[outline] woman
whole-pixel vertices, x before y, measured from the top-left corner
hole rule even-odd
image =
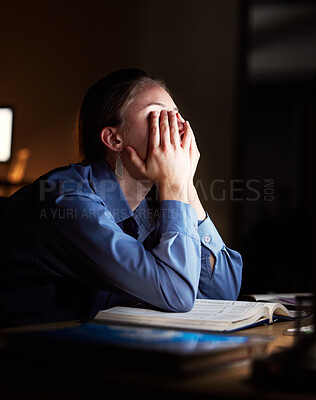
[[[196,298],[236,299],[240,288],[242,262],[239,254],[227,248],[201,204],[192,180],[200,157],[190,124],[182,118],[164,83],[137,69],[127,69],[112,73],[92,86],[84,98],[79,117],[79,134],[80,148],[85,158],[83,162],[51,171],[11,196],[1,208],[1,276],[0,309],[2,326],[18,325],[63,320],[91,318],[101,309],[134,301],[150,305],[166,311],[183,312],[190,310]]]

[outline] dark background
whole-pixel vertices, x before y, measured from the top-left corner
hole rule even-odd
[[[316,87],[315,83],[316,63],[316,3],[312,1],[250,1],[245,12],[247,23],[243,37],[247,41],[241,78],[239,95],[241,100],[239,126],[238,173],[245,183],[251,176],[262,182],[262,197],[255,201],[243,201],[235,207],[235,229],[241,229],[237,240],[244,258],[244,276],[242,292],[289,292],[312,291],[315,287],[315,264],[313,252],[315,236],[315,215],[314,211],[315,197],[315,143]]]
[[[32,180],[51,169],[78,160],[74,132],[77,113],[83,96],[90,85],[113,70],[128,67],[139,67],[163,78],[169,86],[182,113],[194,128],[201,154],[196,181],[203,203],[228,246],[241,252],[244,259],[243,293],[274,291],[306,291],[312,288],[314,261],[311,255],[311,223],[313,202],[315,111],[316,34],[316,6],[314,1],[164,0],[158,2],[143,0],[90,1],[74,0],[48,2],[15,0],[2,3],[0,17],[0,104],[11,104],[15,110],[13,153],[24,146],[32,150],[26,178]],[[0,176],[5,178],[10,163],[0,165]]]

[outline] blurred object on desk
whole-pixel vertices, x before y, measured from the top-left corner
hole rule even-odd
[[[12,160],[10,164],[8,172],[5,178],[0,181],[0,196],[10,196],[22,186],[26,183],[25,178],[29,160],[30,158],[31,152],[29,148],[21,148],[13,155]]]
[[[30,149],[26,148],[21,148],[23,149],[18,150],[14,156],[8,172],[7,179],[8,183],[11,184],[21,184],[24,180],[26,173],[27,167],[31,152]]]

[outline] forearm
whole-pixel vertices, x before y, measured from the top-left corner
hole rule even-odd
[[[197,295],[201,266],[200,260],[201,248],[200,239],[196,229],[197,223],[196,214],[189,205],[178,201],[162,201],[160,205],[159,239],[147,246],[126,233],[116,224],[109,211],[101,204],[92,200],[82,200],[80,196],[74,195],[70,206],[65,196],[58,197],[58,209],[71,210],[76,210],[78,216],[89,210],[93,210],[87,218],[55,218],[47,211],[51,218],[42,218],[39,227],[39,241],[38,246],[41,262],[41,266],[47,274],[51,274],[51,258],[54,253],[55,265],[54,269],[69,279],[74,278],[100,290],[109,290],[135,298],[164,310],[182,312],[191,309]],[[69,250],[64,257],[62,248],[67,242]],[[149,232],[145,226],[139,226],[140,232],[144,233]],[[58,232],[58,235],[52,235],[51,232]],[[72,268],[79,264],[81,268]],[[50,204],[47,210],[52,210]],[[60,238],[56,243],[55,238]]]
[[[195,210],[197,214],[198,218],[199,221],[203,221],[206,219],[207,215],[202,205],[195,187],[194,186],[192,182],[190,185],[189,183],[188,193],[188,197],[189,203]],[[214,254],[210,253],[209,259],[211,270],[213,271],[215,263],[215,259]]]
[[[242,261],[241,257],[237,252],[226,247],[216,228],[210,219],[208,218],[200,224],[198,230],[202,246],[201,249],[201,275],[199,285],[199,298],[228,299],[235,299],[237,298],[241,283]],[[212,258],[214,263],[212,267]]]
[[[204,247],[202,252],[201,265],[201,275],[199,285],[198,295],[197,298],[221,299],[232,300],[236,300],[238,296],[241,284],[242,276],[242,260],[240,254],[233,250],[228,248],[226,246],[216,254],[216,264],[214,270],[210,273],[210,266],[208,260],[209,255],[207,253],[211,251]]]
[[[188,184],[188,201],[190,205],[194,208],[197,214],[199,222],[200,221],[204,221],[206,218],[206,213],[200,201],[198,194],[194,185],[192,181],[191,183]]]
[[[174,200],[181,201],[185,203],[189,203],[188,198],[188,193],[187,186],[185,185],[179,185],[171,184],[168,182],[161,182],[163,183],[159,184],[158,183],[159,197],[161,201],[166,200]]]

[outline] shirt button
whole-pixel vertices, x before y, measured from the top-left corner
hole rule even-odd
[[[207,243],[209,243],[211,241],[211,237],[209,236],[205,236],[204,238],[204,242]]]

